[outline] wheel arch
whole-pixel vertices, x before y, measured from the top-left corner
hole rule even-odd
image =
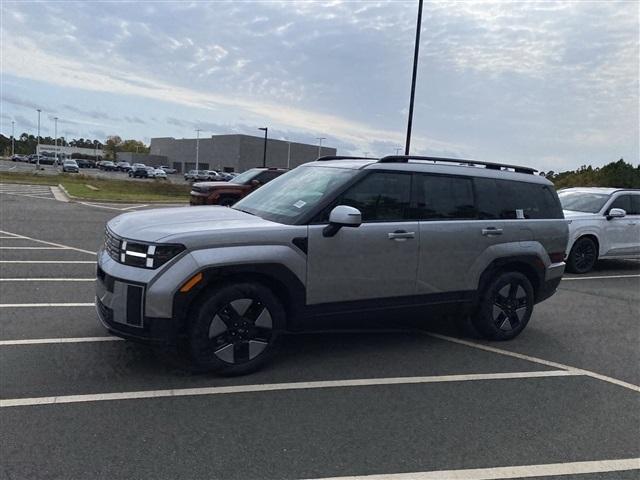
[[[502,272],[515,271],[524,275],[530,282],[534,291],[534,296],[537,300],[544,284],[545,274],[545,267],[543,261],[538,257],[534,255],[526,255],[522,256],[504,257],[495,260],[488,265],[482,273],[479,280],[476,298],[477,303],[482,293],[492,279]]]
[[[596,248],[596,261],[600,255],[600,240],[597,235],[593,232],[586,232],[578,235],[573,242],[568,250],[567,258],[573,248],[573,247],[578,241],[584,238],[588,238],[595,242]]]

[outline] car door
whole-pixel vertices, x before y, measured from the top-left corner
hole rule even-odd
[[[639,239],[640,233],[639,220],[640,214],[634,210],[634,203],[631,194],[621,194],[616,196],[605,210],[607,214],[613,208],[620,208],[626,211],[625,217],[619,218],[612,218],[606,222],[605,229],[605,234],[608,239],[609,250],[604,254],[615,256],[640,253]]]
[[[361,211],[363,223],[358,227],[344,227],[333,237],[324,237],[322,232],[327,223],[309,225],[307,276],[307,304],[315,304],[408,296],[414,294],[418,259],[419,234],[418,221],[409,219],[411,175],[407,173],[372,171],[340,196],[325,212],[321,220],[328,221],[328,213],[334,205],[347,205],[357,208]]]

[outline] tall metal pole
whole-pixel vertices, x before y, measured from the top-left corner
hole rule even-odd
[[[395,149],[395,153],[397,156],[402,149],[402,147],[396,147]]]
[[[318,157],[322,156],[321,155],[322,141],[327,138],[325,137],[317,137],[318,141],[319,139],[318,153]]]
[[[410,155],[410,147],[412,127],[413,113],[415,95],[415,91],[417,72],[417,68],[419,53],[420,36],[423,2],[423,0],[418,0],[418,11],[415,43],[414,56],[412,80],[410,100],[405,148],[405,155]]]
[[[195,169],[198,170],[199,170],[199,134],[201,130],[202,129],[196,129],[197,136],[196,143],[196,162]]]
[[[258,129],[263,131],[265,132],[264,139],[263,158],[263,168],[266,168],[266,159],[267,151],[268,131],[268,127],[262,127]]]
[[[39,169],[39,161],[40,155],[39,151],[40,139],[40,117],[41,109],[37,109],[38,115],[38,119],[37,138],[36,159],[36,169]]]
[[[15,123],[16,122],[12,121],[12,133],[11,140],[12,140],[11,144],[12,158],[15,154],[14,142],[15,136],[15,131],[14,126],[15,128]]]
[[[54,117],[54,135],[55,155],[55,162],[57,166],[58,160],[58,156],[57,141],[58,143],[57,134],[57,125],[58,117]]]

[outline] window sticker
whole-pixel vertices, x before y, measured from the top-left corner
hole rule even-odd
[[[292,205],[299,209],[306,205],[306,202],[302,200],[298,200],[297,202]]]
[[[516,218],[519,219],[525,219],[524,210],[522,209],[516,209]]]

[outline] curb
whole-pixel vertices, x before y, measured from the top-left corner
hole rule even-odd
[[[70,197],[68,193],[64,187],[60,184],[56,187],[57,186],[51,186],[50,188],[52,193],[54,197],[57,201],[65,202],[69,202],[70,201]]]

